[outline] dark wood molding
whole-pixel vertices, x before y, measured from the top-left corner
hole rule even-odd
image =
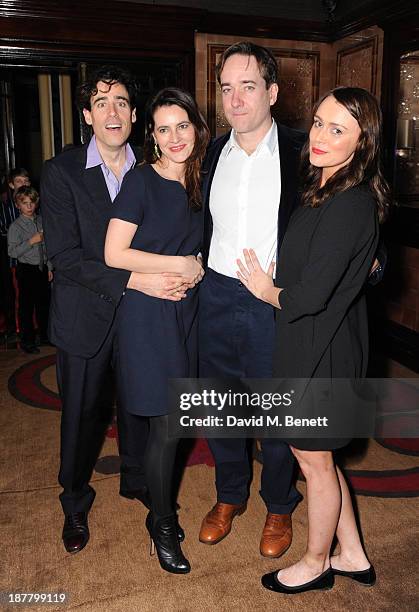
[[[367,9],[361,7],[346,15],[344,21],[341,19],[336,21],[330,31],[330,42],[335,41],[358,32],[374,25],[377,25],[383,29],[398,29],[402,23],[419,23],[419,8],[417,0],[399,0],[395,3],[394,0],[376,0],[368,5]]]
[[[419,333],[411,329],[390,320],[379,319],[371,322],[371,348],[373,352],[377,352],[387,356],[415,372],[419,373]]]
[[[116,40],[134,40],[142,47],[160,48],[173,45],[180,47],[189,45],[195,32],[235,35],[239,37],[247,37],[282,38],[296,40],[309,40],[326,42],[330,36],[330,26],[325,22],[292,21],[285,19],[211,12],[206,10],[180,7],[118,2],[117,6],[109,0],[88,0],[90,2],[62,0],[51,9],[51,2],[47,0],[0,0],[0,31],[3,37],[15,37],[27,40],[34,38],[33,20],[37,19],[37,27],[41,40],[67,41],[84,38],[88,33],[89,40],[100,42]]]
[[[226,47],[225,45],[209,44],[211,45],[207,45],[207,121],[211,134],[216,134],[217,121],[216,114],[216,91],[217,85],[215,72],[216,60],[216,56],[224,51]]]
[[[123,49],[118,45],[109,44],[108,46],[57,42],[57,43],[33,41],[27,41],[29,46],[23,46],[20,41],[13,40],[3,41],[0,45],[0,65],[21,65],[27,66],[34,65],[39,66],[41,61],[49,65],[61,65],[65,67],[75,61],[83,61],[87,58],[91,59],[96,58],[101,61],[112,58],[119,60],[127,59],[128,61],[137,60],[141,58],[152,58],[156,60],[160,58],[173,59],[178,58],[182,60],[186,58],[194,58],[194,52],[178,49],[170,49],[164,48],[157,51],[150,49],[140,49],[133,45],[126,45]]]
[[[51,8],[51,3],[46,0],[0,0],[0,42],[3,47],[30,47],[39,44],[59,49],[95,48],[99,54],[114,52],[122,54],[140,50],[142,55],[151,52],[156,56],[179,52],[194,54],[194,32],[202,14],[202,10],[173,7],[158,7],[154,5],[142,5],[126,2],[118,2],[118,6],[108,0],[89,0],[89,2],[62,0]]]
[[[40,19],[58,22],[63,20],[77,22],[80,26],[80,18],[91,24],[96,24],[96,27],[104,29],[104,23],[108,21],[119,27],[119,25],[130,25],[134,22],[145,25],[156,24],[156,19],[160,21],[161,26],[175,27],[194,26],[205,11],[201,9],[187,8],[167,5],[161,6],[153,4],[141,4],[129,2],[120,2],[116,5],[112,0],[61,0],[52,7],[51,0],[0,0],[0,15],[5,18]]]
[[[415,15],[419,16],[419,8],[410,0],[393,1],[389,0],[377,0],[369,4],[367,14],[359,9],[346,16],[344,21],[298,21],[275,18],[218,13],[200,9],[121,2],[115,3],[110,0],[61,0],[53,6],[50,0],[0,0],[0,32],[3,45],[30,47],[34,43],[69,46],[84,45],[101,49],[124,50],[128,48],[146,51],[186,51],[193,52],[195,32],[230,35],[240,38],[253,37],[324,42],[331,42],[375,24],[385,27],[408,20],[411,24]]]
[[[198,32],[206,33],[237,36],[238,40],[248,37],[256,37],[289,40],[302,40],[316,42],[328,42],[330,39],[330,26],[326,22],[314,21],[300,21],[275,18],[262,17],[206,12],[201,24],[197,28]]]

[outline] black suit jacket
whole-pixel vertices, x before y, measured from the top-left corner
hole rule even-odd
[[[278,133],[281,174],[281,193],[278,219],[277,258],[290,217],[298,202],[298,188],[300,156],[302,147],[308,136],[303,132],[278,124]],[[230,137],[230,132],[213,141],[208,150],[203,166],[203,181],[202,185],[203,193],[204,217],[203,256],[205,267],[207,263],[211,238],[213,229],[212,217],[209,208],[209,202],[211,185],[222,149]]]
[[[43,222],[48,256],[54,267],[54,278],[50,311],[49,333],[51,341],[60,348],[72,354],[87,358],[94,356],[100,349],[112,324],[117,306],[130,276],[129,272],[107,267],[104,261],[104,245],[107,228],[112,209],[112,203],[100,165],[86,170],[87,145],[66,151],[45,163],[41,180],[41,195]]]

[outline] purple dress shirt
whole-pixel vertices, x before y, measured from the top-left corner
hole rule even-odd
[[[120,190],[123,179],[125,175],[136,163],[136,159],[131,147],[127,142],[126,147],[126,160],[121,173],[121,179],[119,180],[114,174],[111,169],[106,166],[98,150],[95,136],[93,135],[88,146],[87,155],[86,169],[100,165],[103,173],[109,194],[112,201],[113,202]]]

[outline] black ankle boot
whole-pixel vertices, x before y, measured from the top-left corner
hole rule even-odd
[[[158,558],[161,566],[165,571],[173,573],[182,574],[189,573],[191,569],[189,562],[184,556],[180,547],[177,530],[177,523],[175,515],[173,514],[159,518],[155,522],[151,520],[151,515],[147,516],[146,525],[152,541],[152,555],[154,546],[157,550]]]
[[[182,527],[180,526],[178,517],[177,513],[175,513],[176,527],[177,535],[180,543],[184,541],[185,539],[185,533]],[[151,534],[152,522],[152,515],[151,510],[147,515],[146,520],[146,525],[147,529]]]

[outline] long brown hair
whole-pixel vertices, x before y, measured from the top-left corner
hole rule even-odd
[[[337,87],[326,93],[316,104],[313,110],[314,116],[320,105],[327,97],[332,96],[356,119],[361,131],[353,158],[349,163],[338,170],[327,180],[323,187],[320,186],[322,169],[312,165],[309,160],[310,145],[308,141],[304,146],[302,152],[302,175],[304,179],[302,195],[302,203],[307,206],[318,207],[326,200],[337,193],[361,184],[367,184],[375,199],[379,221],[383,222],[387,216],[391,201],[389,186],[383,175],[381,163],[381,113],[377,100],[365,89],[354,87]]]
[[[202,196],[200,187],[201,177],[200,170],[210,138],[209,129],[192,96],[186,91],[178,88],[170,87],[159,91],[147,105],[145,116],[146,120],[146,127],[144,147],[144,161],[150,164],[158,162],[159,157],[153,134],[155,125],[154,120],[154,115],[157,109],[164,106],[176,105],[185,110],[195,130],[195,141],[193,150],[185,163],[185,186],[190,207],[197,210],[202,207]]]

